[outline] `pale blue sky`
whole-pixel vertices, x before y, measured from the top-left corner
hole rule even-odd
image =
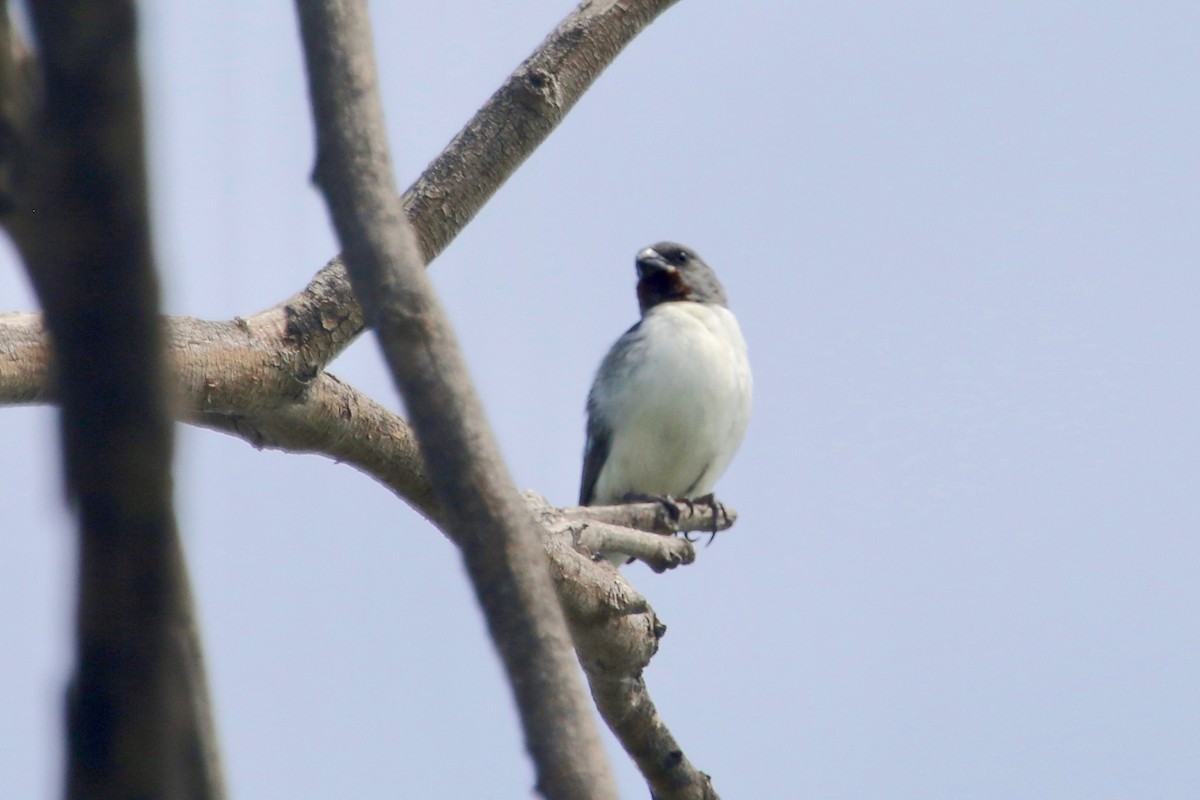
[[[602,352],[636,317],[632,255],[663,237],[691,244],[719,271],[750,345],[757,390],[749,436],[717,493],[742,513],[738,527],[674,575],[626,570],[670,628],[646,678],[679,742],[726,798],[1194,798],[1200,783],[1200,423],[1196,352],[1200,290],[1199,7],[1189,3],[742,3],[684,0],[640,37],[433,267],[517,482],[567,504],[577,491],[585,393]],[[256,452],[241,441],[185,427],[179,439],[178,502],[202,617],[232,797],[529,797],[532,779],[509,698],[454,549],[437,533],[365,476],[318,458]],[[335,252],[322,204],[307,182],[313,149],[292,5],[218,2],[148,7],[143,26],[158,248],[170,312],[222,319],[272,305],[298,288]],[[0,797],[56,797],[72,574],[69,525],[60,507],[51,412],[0,409],[0,491],[6,523],[0,547]],[[400,183],[406,185],[569,8],[570,2],[375,4],[379,58]],[[395,404],[369,338],[334,363],[333,372]],[[0,311],[34,306],[9,255],[0,266]],[[636,772],[622,755],[615,759],[624,797],[646,796]]]

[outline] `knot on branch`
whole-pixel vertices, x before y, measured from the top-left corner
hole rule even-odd
[[[558,77],[550,71],[538,68],[529,68],[525,74],[524,81],[514,86],[514,97],[526,108],[535,109],[539,106],[547,106],[559,114],[563,113],[564,99]]]
[[[340,257],[335,257],[320,271],[306,287],[283,304],[284,321],[283,344],[298,349],[304,372],[310,372],[315,377],[334,356],[351,343],[363,329],[365,323],[361,306],[355,303],[346,303],[343,296],[348,279]]]

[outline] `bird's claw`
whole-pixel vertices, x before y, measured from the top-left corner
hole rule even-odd
[[[657,503],[662,507],[670,522],[673,526],[678,524],[681,518],[681,512],[676,504],[676,500],[668,495],[652,495],[636,493],[628,493],[623,498],[623,502],[628,503],[650,502]]]
[[[706,506],[712,511],[712,527],[706,547],[712,544],[723,523],[729,523],[729,515],[723,504],[716,499],[713,492],[697,498],[675,498],[668,495],[651,495],[636,493],[628,493],[621,500],[626,503],[655,502],[662,507],[672,526],[678,526],[682,516],[679,504],[687,505],[689,515],[694,514],[697,506]],[[691,531],[684,531],[678,533],[689,543],[696,543],[700,537],[693,537]]]
[[[723,504],[716,500],[714,492],[708,494],[689,502],[689,504],[694,503],[707,505],[712,512],[713,521],[709,539],[706,545],[706,547],[711,545],[719,531],[722,520],[729,522],[729,516]]]

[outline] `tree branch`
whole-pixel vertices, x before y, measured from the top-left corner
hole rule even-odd
[[[326,372],[318,378],[301,399],[274,409],[248,413],[190,413],[188,421],[242,438],[256,447],[322,455],[352,466],[384,485],[428,519],[440,524],[440,512],[411,428],[405,420],[376,401]]]
[[[592,569],[583,569],[577,561],[579,553],[564,546],[559,539],[547,543],[556,575],[572,584],[570,590],[562,592],[577,651],[601,715],[648,782],[655,800],[719,800],[709,777],[691,764],[658,714],[642,676],[666,630],[649,607],[620,577],[606,579],[595,572],[617,572],[606,560],[591,563]],[[543,525],[548,531],[575,530],[593,507],[554,509],[538,496],[527,493],[527,501],[540,512]],[[598,519],[626,516],[630,520],[657,519],[665,507],[658,502],[624,506],[594,508]],[[696,503],[698,514],[685,524],[710,531],[714,524],[728,525],[733,515],[712,516],[713,509]],[[641,533],[645,538],[681,542],[658,534]],[[689,506],[685,501],[676,505],[681,512]],[[664,514],[669,521],[675,514]],[[593,521],[586,525],[606,524]]]
[[[432,261],[484,205],[494,193],[557,126],[585,92],[631,40],[678,0],[586,0],[565,18],[530,57],[516,69],[405,194],[405,203],[420,235],[422,251],[427,261]]]
[[[37,121],[35,116],[42,102],[40,77],[37,64],[12,24],[6,2],[0,2],[0,213],[9,213],[17,207],[19,188],[26,177],[23,173],[29,161],[23,158],[31,142],[31,134]]]
[[[130,3],[47,0],[31,3],[44,85],[44,104],[23,123],[6,128],[5,152],[4,221],[20,249],[42,306],[53,347],[67,492],[78,516],[80,544],[78,602],[75,631],[76,664],[68,694],[67,796],[72,797],[215,798],[223,795],[194,614],[172,505],[171,465],[173,420],[166,397],[167,380],[148,220],[134,9]],[[3,70],[4,91],[19,91],[16,70]],[[44,381],[45,371],[23,374]],[[37,356],[40,343],[25,341]]]
[[[617,670],[608,666],[602,670],[586,668],[592,695],[601,714],[626,751],[633,759],[650,786],[654,800],[718,800],[718,795],[712,786],[710,776],[696,769],[687,758],[659,715],[651,698],[640,668],[628,670],[624,676],[612,677]]]
[[[615,783],[574,667],[571,641],[532,519],[511,482],[484,417],[447,318],[426,276],[418,242],[396,191],[377,84],[372,37],[364,0],[297,0],[317,138],[317,163],[313,177],[325,195],[356,295],[376,332],[397,386],[404,396],[447,532],[459,546],[494,641],[508,673],[538,777],[537,788],[544,796],[564,800],[617,797]]]

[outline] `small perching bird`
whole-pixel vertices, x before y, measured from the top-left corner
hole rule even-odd
[[[745,344],[736,319],[728,309],[725,292],[713,271],[694,251],[673,242],[661,242],[638,253],[636,263],[641,320],[617,340],[601,363],[589,394],[587,432],[579,503],[583,505],[615,504],[650,497],[693,499],[709,496],[742,441],[750,415],[752,382]],[[626,560],[621,553],[604,554],[616,563]]]

